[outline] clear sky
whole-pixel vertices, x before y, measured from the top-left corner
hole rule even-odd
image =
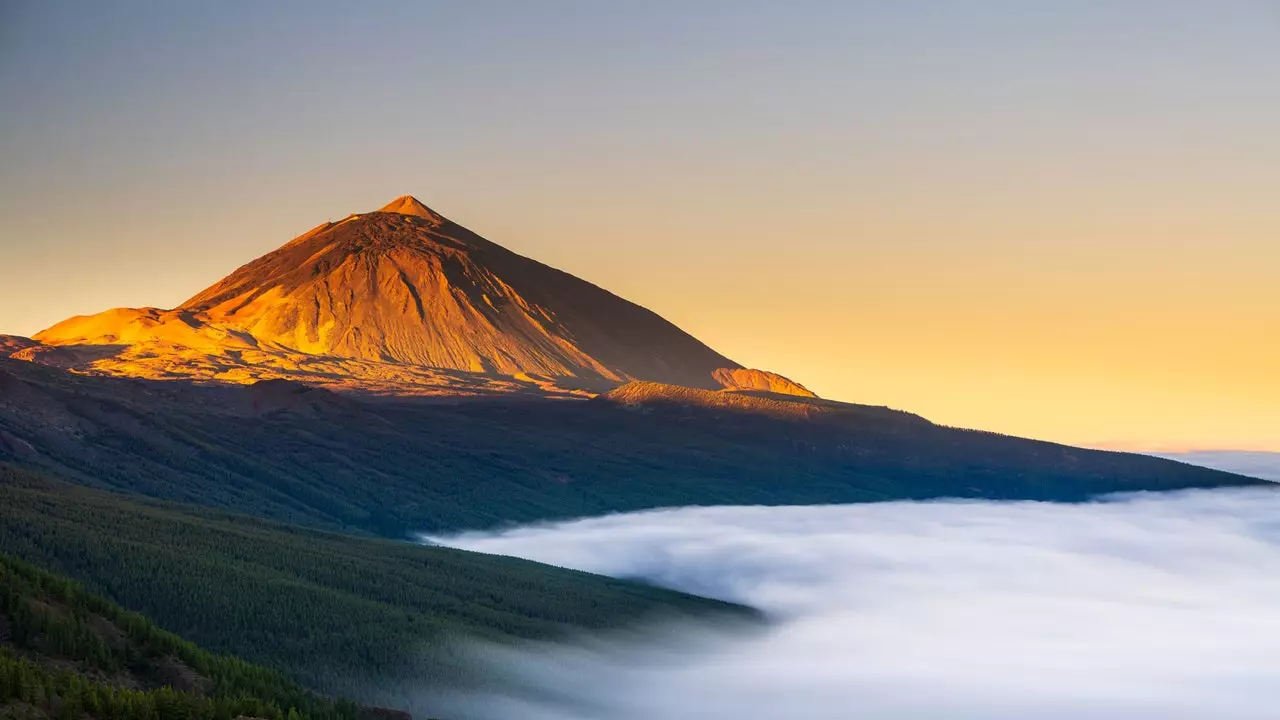
[[[579,275],[657,311],[742,364],[783,372],[827,397],[910,409],[942,422],[1063,441],[1140,448],[1280,448],[1280,3],[1275,0],[822,2],[219,2],[203,3],[0,0],[0,333],[31,334],[67,316],[118,306],[173,306],[238,266],[325,220],[372,209],[404,193],[511,249]]]

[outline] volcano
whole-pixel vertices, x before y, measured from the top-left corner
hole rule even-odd
[[[99,352],[83,370],[125,376],[246,382],[283,378],[378,391],[481,392],[530,389],[546,392],[598,392],[632,381],[649,381],[702,389],[751,390],[807,395],[808,390],[775,374],[743,368],[656,314],[581,279],[505,249],[456,224],[411,196],[400,197],[378,210],[321,225],[244,266],[174,309],[120,309],[69,319],[34,336],[45,347],[109,346],[118,350],[104,358]]]

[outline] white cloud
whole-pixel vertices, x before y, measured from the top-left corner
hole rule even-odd
[[[536,720],[577,718],[839,719],[1275,718],[1280,714],[1280,491],[1253,489],[1138,496],[1080,505],[974,502],[888,503],[843,506],[691,508],[638,513],[434,540],[458,547],[517,556],[610,575],[644,577],[668,586],[754,605],[779,616],[778,624],[762,634],[676,628],[655,631],[645,640],[597,637],[574,646],[486,650],[486,657],[538,691],[532,695],[490,693],[455,699],[450,717]]]

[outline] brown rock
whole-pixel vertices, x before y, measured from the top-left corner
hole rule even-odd
[[[720,368],[713,373],[714,378],[727,391],[751,391],[816,398],[817,395],[798,383],[778,374],[761,370],[741,368]]]
[[[323,375],[359,378],[371,387],[405,380],[405,366],[511,379],[525,386],[558,385],[576,389],[611,387],[635,379],[714,389],[722,385],[711,376],[718,369],[736,370],[738,366],[657,315],[589,283],[512,252],[448,220],[407,195],[376,211],[320,226],[243,267],[175,309],[115,309],[93,316],[72,318],[38,334],[36,340],[52,346],[121,345],[129,349],[91,363],[94,371],[143,377],[184,377],[246,383],[269,378],[305,379]]]

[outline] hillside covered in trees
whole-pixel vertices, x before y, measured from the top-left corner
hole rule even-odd
[[[325,698],[307,690],[280,673],[230,656],[214,654],[156,626],[150,620],[86,591],[71,580],[44,571],[8,555],[0,554],[0,717],[69,720],[229,720],[243,716],[276,720],[370,720],[380,713],[345,701]]]
[[[556,639],[576,630],[624,628],[652,620],[715,616],[755,622],[757,614],[745,608],[637,583],[551,567],[517,559],[379,539],[362,539],[201,508],[127,498],[0,465],[0,551],[71,577],[98,593],[215,652],[228,653],[281,671],[310,688],[352,696],[377,681],[453,682],[469,670],[456,652],[456,641],[465,638],[507,642],[517,639]]]

